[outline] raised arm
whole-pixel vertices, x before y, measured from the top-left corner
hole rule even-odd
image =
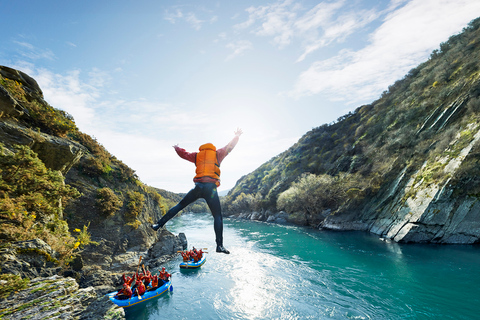
[[[217,150],[217,157],[219,164],[220,164],[223,160],[234,148],[238,142],[239,141],[239,137],[243,134],[243,132],[240,128],[236,128],[238,129],[234,132],[235,136],[226,146],[222,148]]]
[[[176,145],[173,146],[177,154],[182,158],[188,161],[195,163],[196,153],[197,152],[188,152],[184,149],[179,147],[177,143]]]

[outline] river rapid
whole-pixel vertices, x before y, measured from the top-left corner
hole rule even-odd
[[[207,261],[200,269],[184,271],[179,268],[181,257],[164,265],[172,275],[173,291],[139,305],[126,309],[126,319],[390,319],[480,319],[480,246],[471,246],[400,244],[383,240],[371,234],[356,232],[328,232],[289,226],[242,220],[224,219],[224,245],[231,251],[230,255],[216,253],[212,218],[210,214],[185,214],[175,217],[165,227],[175,234],[182,232],[187,236],[188,248],[208,248]]]

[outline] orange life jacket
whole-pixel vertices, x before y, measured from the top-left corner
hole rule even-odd
[[[155,276],[153,276],[152,281],[152,287],[154,288],[158,286],[158,278],[155,274]]]
[[[196,163],[195,161],[196,169],[196,174],[195,179],[207,176],[219,180],[220,178],[220,166],[217,159],[216,147],[212,143],[208,143],[203,145],[199,148],[200,152],[196,156]]]

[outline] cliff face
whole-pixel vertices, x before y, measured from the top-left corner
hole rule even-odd
[[[420,242],[470,244],[479,242],[480,236],[480,204],[478,196],[475,192],[475,183],[469,186],[469,180],[460,181],[471,173],[476,179],[477,172],[468,167],[473,163],[478,164],[480,132],[480,126],[476,123],[471,123],[462,131],[458,133],[443,152],[433,155],[432,160],[425,161],[416,171],[406,165],[401,171],[396,173],[396,178],[390,183],[385,185],[379,195],[374,197],[360,210],[351,209],[336,215],[330,215],[320,224],[324,228],[339,230],[366,230],[392,240],[406,242]],[[471,136],[468,143],[462,142],[461,135],[468,131]],[[433,181],[430,176],[435,173],[441,178]]]
[[[165,230],[154,232],[150,226],[178,196],[143,184],[131,169],[105,150],[95,139],[79,131],[70,115],[52,107],[44,100],[42,91],[34,79],[20,71],[0,65],[0,284],[4,305],[0,310],[0,316],[6,319],[56,317],[62,312],[62,317],[81,319],[124,318],[123,311],[115,308],[103,295],[116,289],[121,285],[121,273],[132,273],[138,266],[140,255],[144,265],[155,269],[187,245],[185,235],[176,236]],[[32,278],[28,286],[19,290],[17,284]]]
[[[31,149],[37,153],[39,157],[49,169],[61,171],[65,175],[73,165],[77,163],[81,157],[85,154],[86,148],[72,140],[35,131],[30,126],[12,119],[20,119],[30,112],[29,110],[2,85],[0,85],[0,141],[6,148],[10,150],[16,145],[28,145]],[[23,92],[26,100],[36,100],[44,104],[43,93],[35,80],[23,72],[6,67],[0,65],[0,74],[4,79],[8,79],[18,84],[24,88]]]
[[[280,220],[321,228],[339,230],[367,230],[385,238],[403,242],[452,243],[472,244],[480,242],[480,166],[480,124],[480,19],[475,19],[461,34],[453,36],[432,53],[430,59],[409,72],[405,77],[389,87],[378,100],[360,107],[331,124],[318,127],[307,133],[290,149],[272,159],[250,174],[242,178],[226,198],[227,214],[271,221]],[[244,213],[256,211],[255,216]]]
[[[65,182],[80,191],[81,197],[72,201],[65,207],[60,204],[61,209],[57,213],[68,222],[70,230],[82,229],[86,224],[93,240],[101,243],[101,246],[88,246],[83,254],[87,264],[90,262],[108,267],[114,256],[128,251],[145,252],[155,243],[160,240],[159,234],[148,228],[152,221],[158,219],[162,214],[167,201],[160,196],[156,190],[142,184],[137,178],[133,171],[107,152],[93,139],[77,130],[70,115],[53,108],[44,101],[42,91],[34,79],[20,71],[0,65],[0,74],[2,81],[0,88],[0,141],[3,147],[3,152],[10,153],[17,152],[15,148],[20,145],[28,146],[44,164],[47,169],[59,172],[65,177]],[[98,191],[101,187],[119,191],[117,195],[123,203],[114,212],[104,213],[98,205]],[[129,193],[138,195],[138,210],[129,216],[128,204],[131,199],[121,195]],[[64,121],[61,127],[56,123]]]

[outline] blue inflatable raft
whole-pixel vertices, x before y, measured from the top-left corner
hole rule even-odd
[[[147,291],[141,296],[140,300],[137,295],[133,295],[130,299],[126,299],[122,300],[114,298],[117,293],[117,291],[106,294],[112,302],[121,307],[126,308],[133,306],[151,299],[159,296],[169,290],[173,292],[173,287],[170,280],[153,291]]]
[[[185,262],[180,263],[180,268],[185,269],[193,269],[201,267],[201,266],[205,263],[206,259],[205,253],[202,258],[197,262],[195,262],[192,260]]]

